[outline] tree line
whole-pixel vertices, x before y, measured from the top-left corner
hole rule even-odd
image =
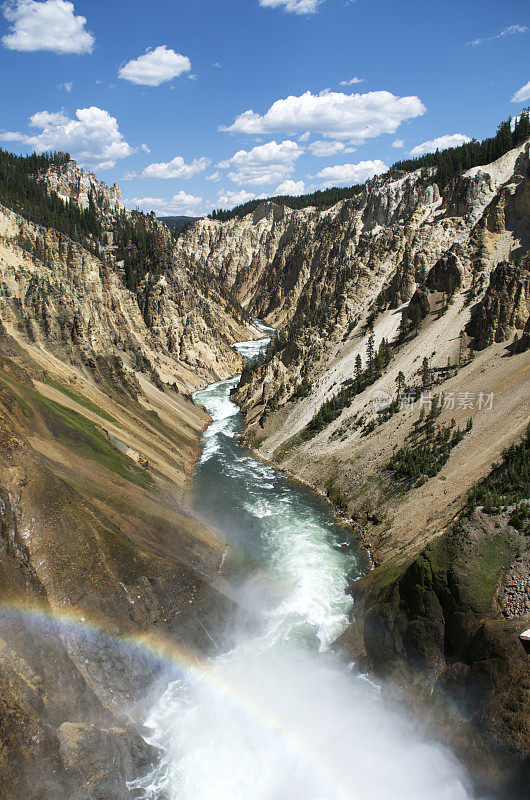
[[[458,147],[444,149],[415,158],[399,161],[393,164],[386,175],[391,175],[394,171],[409,172],[424,168],[436,168],[435,180],[441,191],[456,177],[463,172],[475,166],[482,166],[495,160],[530,137],[530,127],[529,108],[525,108],[517,118],[505,120],[499,125],[495,136],[479,141],[475,139]],[[301,209],[313,206],[320,209],[330,208],[338,202],[355,196],[363,189],[363,185],[342,188],[335,187],[296,197],[290,196],[278,196],[269,198],[269,200],[293,209]],[[216,209],[209,215],[211,219],[223,221],[242,217],[254,211],[265,200],[253,200],[229,210]]]
[[[96,199],[91,196],[88,209],[82,209],[74,202],[66,202],[54,192],[49,190],[45,183],[38,179],[52,166],[60,167],[68,163],[70,157],[67,153],[59,152],[19,156],[0,149],[0,201],[7,207],[34,223],[49,228],[53,228],[74,240],[92,249],[91,240],[100,237],[101,229]]]

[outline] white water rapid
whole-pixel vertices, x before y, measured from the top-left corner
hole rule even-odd
[[[340,547],[341,530],[326,507],[310,493],[255,459],[234,438],[241,427],[241,416],[229,395],[238,378],[214,385],[196,395],[196,401],[206,407],[213,420],[202,440],[203,453],[195,477],[195,506],[202,516],[221,530],[235,548],[249,558],[249,578],[240,591],[245,605],[253,609],[256,622],[242,626],[235,644],[226,652],[210,660],[200,673],[192,672],[166,686],[145,722],[152,732],[149,741],[160,748],[161,761],[152,774],[134,784],[138,797],[154,800],[466,800],[470,798],[460,766],[446,749],[425,739],[415,722],[387,703],[379,689],[347,666],[328,648],[346,626],[351,602],[345,591],[348,582],[359,568],[356,554]],[[254,357],[266,344],[267,339],[238,346],[243,355]]]

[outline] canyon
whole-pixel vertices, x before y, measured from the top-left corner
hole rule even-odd
[[[78,241],[0,206],[0,599],[5,612],[0,615],[0,768],[7,798],[129,798],[127,782],[152,768],[157,754],[145,739],[135,701],[160,679],[165,664],[134,644],[143,635],[209,656],[218,633],[237,606],[231,579],[243,566],[211,522],[199,520],[190,500],[190,482],[209,417],[191,394],[242,372],[231,398],[245,413],[244,441],[258,458],[313,488],[334,505],[350,534],[368,550],[373,566],[347,588],[355,602],[335,648],[378,678],[397,686],[473,769],[478,790],[521,799],[528,780],[528,657],[518,636],[530,624],[528,528],[512,525],[520,498],[502,508],[465,510],[470,490],[524,437],[528,422],[530,307],[530,142],[526,141],[490,164],[467,170],[440,190],[434,168],[392,173],[369,180],[355,196],[327,209],[293,209],[266,201],[249,215],[224,222],[202,219],[175,236],[153,216],[125,211],[118,187],[107,187],[69,161],[38,176],[53,194],[86,210],[96,206],[101,229],[98,240]],[[394,455],[418,440],[433,408],[431,430],[462,430],[440,470],[408,484],[397,479],[390,466]],[[116,247],[121,229],[131,223],[151,235],[164,264],[139,276],[136,287],[127,287],[126,261]],[[261,337],[256,318],[277,329],[264,354],[247,364],[233,344]]]

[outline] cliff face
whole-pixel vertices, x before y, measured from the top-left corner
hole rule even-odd
[[[120,188],[116,183],[111,188],[97,179],[95,175],[79,168],[75,161],[70,161],[64,165],[50,168],[42,179],[50,190],[54,192],[65,202],[73,202],[83,209],[88,209],[92,196],[100,208],[107,214],[125,211]]]
[[[519,334],[523,331],[530,316],[530,271],[528,267],[530,260],[528,256],[523,264],[518,265],[504,262],[493,270],[485,296],[473,309],[467,332],[474,338],[477,349],[482,349],[496,342],[504,342],[515,332]]]
[[[188,400],[170,390],[161,391],[142,376],[136,381],[108,358],[99,357],[94,370],[86,373],[33,343],[21,344],[4,332],[0,334],[0,695],[1,739],[0,772],[3,797],[7,800],[36,795],[56,800],[91,800],[96,796],[127,798],[126,780],[146,770],[153,756],[141,737],[135,706],[168,664],[134,640],[140,633],[201,652],[209,651],[216,627],[232,605],[214,586],[225,546],[186,512],[186,486],[197,452],[197,440],[208,418]]]
[[[256,331],[231,312],[229,301],[199,276],[191,276],[173,257],[173,241],[168,231],[151,217],[143,221],[166,256],[165,272],[145,275],[135,293],[128,290],[114,244],[119,219],[128,219],[118,194],[70,164],[46,177],[50,187],[82,208],[96,201],[103,236],[90,250],[54,230],[36,225],[0,206],[0,794],[8,800],[39,796],[39,800],[92,800],[96,797],[128,798],[127,780],[147,770],[154,755],[141,736],[137,704],[160,674],[171,668],[156,646],[141,644],[139,637],[202,653],[210,652],[217,627],[232,609],[218,572],[226,545],[188,514],[187,488],[198,453],[197,443],[209,417],[188,398],[189,391],[236,372],[242,362],[231,346],[234,341],[251,338]]]
[[[128,369],[142,371],[187,392],[233,374],[241,367],[241,359],[231,346],[234,341],[249,338],[255,330],[244,322],[217,289],[184,269],[173,254],[174,245],[170,232],[153,218],[145,218],[145,226],[157,239],[157,248],[166,254],[164,272],[155,274],[147,273],[134,294],[124,286],[123,263],[117,260],[113,243],[119,214],[127,215],[116,192],[96,182],[94,176],[81,171],[71,162],[57,171],[48,172],[46,179],[52,187],[84,208],[88,198],[99,202],[103,241],[96,243],[102,254],[98,256],[54,230],[35,225],[0,205],[0,282],[2,297],[0,319],[12,334],[26,336],[36,344],[49,348],[60,357],[91,369],[98,357],[118,356]]]
[[[328,210],[280,211],[268,205],[240,221],[199,223],[178,243],[185,260],[206,261],[229,281],[251,312],[283,327],[273,339],[264,362],[245,370],[235,397],[247,414],[246,438],[260,454],[315,487],[333,501],[370,549],[376,569],[351,588],[356,600],[353,623],[341,641],[349,656],[408,687],[415,701],[435,699],[449,741],[478,766],[486,792],[502,791],[511,799],[526,796],[528,754],[528,712],[527,659],[518,634],[530,625],[527,583],[520,577],[528,568],[527,537],[510,527],[507,515],[492,518],[479,512],[469,519],[459,520],[468,492],[524,431],[528,422],[528,249],[530,242],[528,142],[493,163],[461,174],[441,195],[432,171],[374,179],[357,196]],[[448,701],[457,709],[450,724],[442,707]],[[508,786],[512,769],[519,776]],[[487,759],[495,763],[488,775]]]
[[[369,669],[399,685],[412,687],[414,702],[438,712],[434,719],[438,733],[459,742],[459,750],[468,764],[474,764],[483,784],[483,790],[491,792],[493,787],[512,800],[526,797],[529,773],[528,657],[519,638],[530,606],[527,582],[530,552],[526,536],[508,525],[508,514],[492,517],[478,511],[467,518],[458,521],[446,534],[429,545],[395,578],[390,567],[367,576],[354,589],[356,603],[353,622],[340,642]]]

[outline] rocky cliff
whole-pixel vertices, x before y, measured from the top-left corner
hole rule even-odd
[[[235,397],[247,414],[246,438],[263,456],[312,485],[333,501],[370,549],[376,569],[353,588],[359,608],[343,641],[351,656],[411,687],[447,688],[486,741],[501,740],[501,760],[521,765],[527,753],[517,727],[527,708],[528,694],[513,689],[526,665],[516,633],[530,622],[520,579],[527,563],[526,540],[511,524],[511,510],[493,521],[480,515],[460,520],[468,491],[526,428],[528,417],[528,339],[529,142],[491,164],[470,170],[441,189],[434,168],[395,173],[370,180],[357,195],[327,210],[291,210],[268,202],[240,221],[200,221],[176,238],[153,217],[125,212],[117,188],[107,188],[69,162],[39,177],[51,192],[88,211],[87,230],[78,238],[28,221],[7,208],[0,208],[0,669],[3,771],[9,776],[7,800],[18,800],[38,788],[40,800],[88,800],[94,796],[126,798],[125,777],[146,768],[152,756],[138,732],[134,702],[168,663],[138,638],[149,632],[171,646],[207,651],[215,645],[217,623],[231,606],[220,574],[225,544],[188,516],[186,489],[206,417],[189,399],[190,391],[242,368],[232,343],[257,335],[249,320],[254,315],[280,327],[263,361],[246,370]]]
[[[351,589],[358,603],[353,622],[342,643],[353,658],[364,657],[368,665],[413,690],[440,693],[440,703],[456,703],[465,730],[448,722],[449,736],[474,761],[488,791],[503,791],[511,798],[520,796],[521,786],[506,786],[506,772],[516,765],[521,782],[528,754],[524,725],[528,715],[527,657],[517,636],[529,624],[528,585],[519,576],[528,568],[525,537],[508,524],[508,517],[459,519],[469,491],[524,431],[528,422],[528,249],[530,242],[528,141],[490,164],[466,171],[440,191],[434,168],[377,177],[355,196],[326,211],[293,211],[266,204],[242,220],[197,223],[177,244],[185,264],[210,264],[251,312],[280,327],[263,362],[245,370],[235,397],[247,415],[246,437],[259,453],[328,496],[369,547],[377,569]],[[481,750],[497,764],[488,776]]]
[[[60,166],[52,166],[41,178],[52,192],[54,192],[65,202],[73,202],[83,209],[88,209],[91,198],[104,213],[109,214],[125,211],[120,188],[116,183],[111,188],[103,182],[99,181],[95,175],[79,168],[75,162],[71,160]]]
[[[174,258],[171,234],[153,218],[133,217],[123,210],[118,188],[109,189],[70,163],[43,176],[50,189],[81,208],[93,208],[96,222],[81,242],[59,230],[43,227],[0,205],[0,795],[7,800],[29,797],[41,800],[86,800],[130,797],[125,781],[147,770],[154,755],[140,734],[138,703],[155,680],[172,666],[166,654],[182,648],[204,655],[214,647],[216,628],[232,607],[218,572],[226,545],[189,515],[187,488],[198,453],[198,440],[209,418],[191,402],[188,392],[236,372],[241,362],[231,343],[256,335],[235,306],[212,285],[190,273]],[[153,240],[165,269],[145,269],[136,291],[129,290],[117,241],[130,219]]]

